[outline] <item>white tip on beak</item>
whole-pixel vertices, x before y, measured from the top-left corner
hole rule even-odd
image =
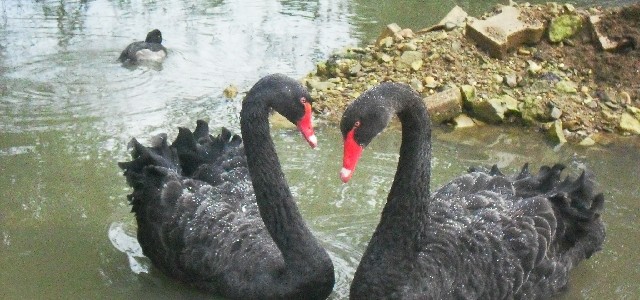
[[[317,138],[314,133],[313,135],[309,136],[308,138],[308,142],[312,148],[315,148],[317,146],[318,140],[317,142]]]
[[[345,183],[349,181],[352,175],[353,171],[343,167],[340,172],[341,180],[342,178],[343,183]]]

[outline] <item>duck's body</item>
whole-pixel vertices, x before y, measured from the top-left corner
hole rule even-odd
[[[121,53],[118,59],[119,62],[133,64],[141,62],[153,62],[160,63],[167,57],[167,50],[162,44],[162,34],[158,29],[154,29],[147,34],[145,41],[139,41],[129,44]]]
[[[271,75],[257,83],[244,101],[241,116],[243,139],[225,130],[216,138],[210,137],[206,122],[200,121],[194,133],[182,128],[176,140],[170,147],[166,142],[166,136],[157,138],[152,148],[146,148],[134,141],[134,161],[121,165],[134,192],[129,196],[138,222],[138,237],[144,253],[156,266],[172,277],[213,293],[234,299],[324,299],[331,293],[334,282],[333,265],[328,255],[308,229],[297,208],[285,180],[269,134],[268,119],[269,107],[273,107],[298,124],[310,143],[315,147],[315,139],[310,121],[310,106],[300,104],[300,99],[310,97],[298,83],[281,75]]]
[[[603,202],[603,195],[595,193],[592,179],[584,173],[577,179],[560,180],[563,166],[542,167],[537,175],[530,174],[526,165],[516,177],[504,176],[495,166],[491,171],[475,170],[454,179],[430,195],[431,131],[429,117],[420,96],[405,85],[385,83],[363,94],[345,112],[341,126],[345,141],[345,157],[342,178],[345,182],[350,179],[362,149],[385,127],[392,114],[397,114],[402,124],[402,142],[397,171],[379,223],[356,271],[351,287],[350,298],[358,299],[546,299],[560,292],[567,284],[569,271],[576,265],[600,249],[604,239],[604,227],[599,217]]]

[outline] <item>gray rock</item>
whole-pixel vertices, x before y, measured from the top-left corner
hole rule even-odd
[[[619,126],[623,131],[632,133],[636,134],[640,134],[640,121],[632,116],[631,114],[627,113],[623,113],[621,116]]]
[[[551,111],[551,118],[555,119],[559,119],[561,117],[562,113],[562,112],[559,108],[555,107],[553,107]]]
[[[424,98],[424,102],[430,114],[433,124],[440,123],[450,120],[459,115],[462,111],[462,94],[459,88],[455,87],[456,88],[451,88]]]
[[[457,116],[452,120],[454,121],[456,129],[461,128],[465,128],[472,127],[476,126],[476,125],[472,118],[471,118],[465,114],[461,114]]]
[[[556,90],[565,93],[573,94],[577,93],[577,86],[574,82],[567,80],[562,80],[558,82],[557,82],[555,86]]]
[[[507,74],[504,78],[505,84],[510,87],[512,88],[516,87],[518,83],[517,76],[516,74]]]
[[[516,49],[524,44],[535,44],[541,39],[545,29],[543,22],[539,20],[532,20],[528,22],[524,22],[520,15],[520,9],[512,6],[501,6],[502,12],[485,20],[480,20],[472,17],[468,19],[466,27],[466,36],[478,44],[480,48],[486,50],[490,56],[497,58],[504,58],[509,50]]]
[[[444,25],[447,31],[454,29],[457,27],[461,27],[465,25],[466,19],[468,16],[467,12],[463,10],[460,6],[456,5],[437,25]]]
[[[491,123],[503,123],[508,112],[518,112],[518,101],[510,96],[508,95],[503,95],[498,98],[491,98],[485,101],[483,100],[470,101],[472,111],[475,117],[483,121]]]
[[[418,67],[422,67],[422,60],[423,56],[422,52],[418,51],[405,51],[400,57],[397,62],[396,67],[401,70],[406,69]]]
[[[548,125],[550,125],[548,132],[548,136],[555,142],[560,143],[558,144],[563,144],[567,142],[565,135],[564,135],[562,123],[560,120],[557,120]]]

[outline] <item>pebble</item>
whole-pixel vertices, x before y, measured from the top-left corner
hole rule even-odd
[[[581,142],[580,140],[579,145],[584,146],[591,146],[595,145],[596,142],[590,137],[585,137]]]
[[[562,113],[562,112],[559,108],[555,107],[553,107],[551,111],[551,117],[554,119],[559,119],[561,117]]]
[[[529,64],[528,69],[529,72],[535,74],[541,71],[542,69],[542,67],[538,64],[535,62],[531,60],[527,60],[528,64]]]
[[[410,81],[410,86],[418,92],[422,92],[424,89],[424,87],[421,81],[416,78],[412,78]]]
[[[518,82],[516,74],[509,74],[504,77],[505,81],[505,84],[510,87],[513,88],[517,86]]]
[[[437,87],[438,85],[438,83],[433,76],[427,76],[424,78],[425,86],[428,88],[432,88],[432,89]]]
[[[531,53],[530,51],[524,48],[519,48],[517,52],[518,54],[523,55],[530,55]]]

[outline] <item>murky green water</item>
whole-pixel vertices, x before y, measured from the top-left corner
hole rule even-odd
[[[432,24],[445,15],[454,2],[394,1],[267,1],[141,1],[37,1],[2,0],[0,10],[0,299],[195,299],[207,296],[163,277],[142,257],[135,241],[135,222],[126,203],[127,186],[115,163],[127,159],[126,144],[133,135],[143,140],[155,133],[168,132],[173,138],[176,126],[192,126],[197,118],[209,119],[212,127],[227,126],[237,131],[240,100],[228,101],[221,94],[226,85],[235,84],[244,92],[261,76],[275,71],[301,77],[335,49],[375,37],[383,24],[395,21],[405,27],[419,28]],[[434,143],[433,180],[436,187],[464,171],[469,165],[497,163],[511,172],[527,161],[537,166],[560,161],[574,167],[587,166],[594,171],[607,198],[605,217],[608,236],[604,250],[572,272],[571,285],[565,299],[637,299],[640,294],[639,206],[640,144],[637,137],[624,139],[605,147],[584,148],[565,146],[556,150],[539,135],[518,130],[487,128],[437,133]],[[354,269],[378,219],[395,167],[399,142],[398,131],[388,130],[367,149],[351,184],[342,185],[337,175],[341,161],[341,141],[335,126],[318,125],[319,150],[310,150],[293,129],[275,128],[273,134],[288,178],[306,220],[334,258],[338,280],[332,299],[345,299]],[[141,40],[149,29],[161,28],[170,57],[160,68],[144,67],[125,69],[115,61],[122,49],[133,40]],[[477,14],[491,6],[488,2],[460,1],[460,5]]]

